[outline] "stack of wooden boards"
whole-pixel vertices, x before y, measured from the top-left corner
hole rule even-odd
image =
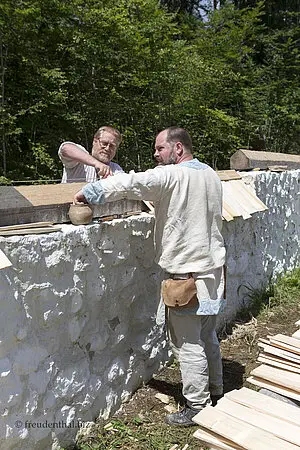
[[[260,339],[258,345],[264,350],[259,354],[258,361],[264,363],[251,372],[251,377],[248,378],[247,381],[257,386],[268,389],[278,394],[283,395],[292,399],[300,402],[300,339],[297,338],[297,331],[292,337],[281,334],[270,336],[266,339]]]
[[[193,420],[202,427],[193,434],[211,449],[267,450],[287,450],[300,448],[300,407],[289,404],[259,392],[245,388],[227,393],[218,403],[216,407],[208,407],[195,416]],[[258,361],[264,363],[251,372],[251,377],[247,378],[248,382],[294,400],[300,401],[300,319],[296,324],[299,328],[291,337],[281,334],[259,340],[259,346],[264,350],[259,354]]]
[[[16,235],[35,234],[49,233],[54,232],[61,231],[61,227],[52,223],[54,222],[38,222],[34,223],[30,223],[0,227],[0,236],[12,236]]]
[[[250,389],[244,388],[238,390],[234,390],[226,394],[218,403],[216,407],[207,407],[195,416],[193,420],[201,427],[194,433],[194,437],[199,439],[202,443],[212,449],[231,450],[295,450],[300,448],[300,408],[281,401]]]

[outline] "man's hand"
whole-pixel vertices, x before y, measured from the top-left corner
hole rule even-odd
[[[111,169],[108,165],[105,164],[100,162],[101,161],[96,161],[96,164],[95,162],[94,166],[97,172],[98,177],[105,178],[112,175],[113,173]]]
[[[75,204],[78,203],[88,203],[85,197],[82,192],[83,191],[80,191],[76,193],[74,197],[73,201]]]

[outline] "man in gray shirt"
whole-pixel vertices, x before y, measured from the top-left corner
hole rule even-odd
[[[59,149],[58,154],[64,166],[62,183],[81,182],[92,182],[96,181],[100,178],[106,178],[123,170],[119,165],[111,161],[115,156],[117,150],[122,140],[122,136],[118,130],[109,126],[102,126],[94,135],[92,150],[91,154],[81,145],[70,142],[66,142],[62,143]]]

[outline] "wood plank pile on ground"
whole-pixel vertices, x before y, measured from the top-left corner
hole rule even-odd
[[[266,388],[276,393],[290,398],[294,400],[300,401],[300,339],[295,337],[296,332],[292,337],[281,334],[270,336],[266,339],[260,339],[258,345],[262,349],[257,360],[264,363],[252,371],[247,381],[259,387]]]
[[[201,427],[193,435],[211,449],[237,450],[294,450],[300,448],[300,409],[296,406],[288,404],[276,399],[250,389],[244,387],[239,390],[234,390],[226,394],[218,403],[215,407],[206,407],[192,419]]]
[[[197,414],[193,420],[201,427],[193,435],[211,449],[268,450],[287,450],[300,448],[300,407],[290,404],[256,391],[243,387],[242,389],[229,392],[218,403],[215,407],[207,407]],[[292,337],[280,334],[259,340],[259,345],[262,349],[257,361],[264,363],[252,371],[247,381],[255,385],[269,390],[293,400],[300,401],[300,332],[300,321],[296,322],[299,329]]]

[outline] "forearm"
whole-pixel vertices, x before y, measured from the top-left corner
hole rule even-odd
[[[71,160],[91,166],[95,167],[97,164],[97,160],[91,155],[85,151],[81,150],[76,144],[67,143],[62,146],[61,151],[61,155],[63,158],[67,158]]]
[[[160,196],[161,188],[163,184],[162,180],[160,178],[156,177],[152,170],[145,173],[131,174],[119,174],[113,177],[86,185],[81,191],[88,203],[95,204],[101,204],[126,198],[136,200],[155,200]]]

